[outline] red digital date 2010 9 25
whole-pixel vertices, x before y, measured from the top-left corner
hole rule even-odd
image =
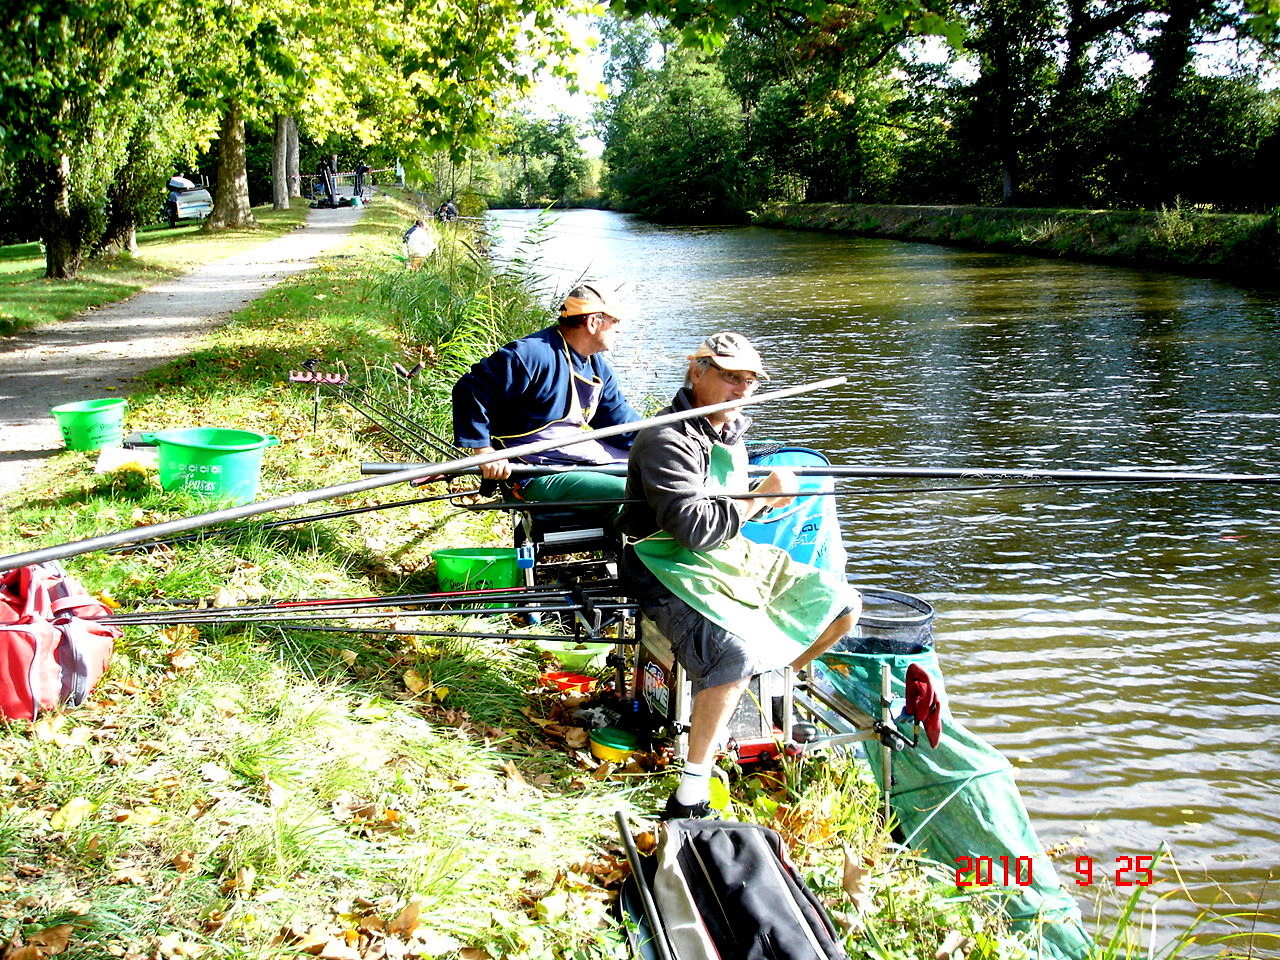
[[[1028,856],[1011,857],[959,856],[956,860],[956,885],[960,887],[1002,885],[1033,886],[1033,858]],[[1117,887],[1147,886],[1153,883],[1152,865],[1154,858],[1151,854],[1134,856],[1116,856],[1114,866],[1114,882]],[[1095,880],[1095,862],[1090,856],[1079,856],[1075,860],[1076,885],[1089,887]]]

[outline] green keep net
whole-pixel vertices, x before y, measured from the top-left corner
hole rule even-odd
[[[821,657],[815,670],[819,682],[866,714],[880,716],[881,664],[890,664],[895,698],[904,696],[906,670],[913,662],[927,671],[939,698],[943,728],[937,748],[931,748],[922,733],[917,747],[893,752],[891,802],[908,846],[943,864],[976,869],[976,878],[985,888],[1005,894],[1005,910],[1018,929],[1034,933],[1043,960],[1084,960],[1094,945],[1082,926],[1078,905],[1063,886],[1035,834],[1006,759],[999,752],[956,722],[951,715],[935,653],[929,651],[907,655],[829,652]],[[873,746],[866,751],[879,785],[884,790],[883,751]]]

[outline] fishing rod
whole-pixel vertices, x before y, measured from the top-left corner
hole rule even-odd
[[[1160,471],[1144,470],[1084,470],[1031,468],[913,467],[849,465],[782,466],[797,477],[829,477],[837,479],[948,479],[975,480],[1020,479],[1045,482],[1080,483],[1180,483],[1280,484],[1280,475],[1197,472],[1177,469]],[[584,472],[623,476],[626,471],[626,464],[586,465],[580,466],[558,465],[512,464],[512,477],[532,477],[565,472]],[[404,465],[388,463],[362,463],[361,473],[379,475],[421,465]],[[776,470],[773,466],[753,464],[747,467],[748,475],[763,476]],[[503,452],[508,456],[518,455],[509,450]]]
[[[354,616],[363,611],[393,608],[412,613],[414,608],[473,602],[497,603],[517,601],[561,600],[567,596],[581,596],[585,602],[596,596],[611,597],[617,593],[617,584],[605,582],[577,589],[562,587],[504,587],[380,597],[295,599],[236,606],[193,606],[201,601],[190,599],[169,600],[170,607],[164,609],[114,613],[108,619],[114,623],[153,623],[220,621],[261,618],[315,617],[326,618]]]
[[[324,520],[335,519],[394,508],[403,507],[456,498],[479,493],[479,487],[468,490],[456,491],[424,497],[363,506],[267,522],[260,524],[245,524],[198,532],[174,537],[148,540],[110,549],[104,552],[113,553],[151,549],[204,539],[208,537],[219,536],[253,530],[268,530]]]
[[[394,442],[422,459],[432,455],[458,457],[460,450],[408,416],[375,396],[369,390],[347,384],[321,384],[330,392],[387,434]],[[396,363],[397,374],[403,376],[408,383],[421,367],[421,363],[401,375],[402,366]],[[423,447],[415,445],[415,441],[433,452],[424,454]]]
[[[647,503],[643,498],[601,498],[588,500],[502,501],[455,505],[470,511],[505,510],[516,512],[541,509],[581,508],[586,509]],[[1045,483],[1010,484],[996,486],[988,485],[973,485],[938,487],[895,488],[894,493],[994,492],[999,492],[1038,489],[1065,488],[1071,484],[1051,482]],[[862,491],[836,490],[802,490],[774,493],[751,492],[736,494],[721,494],[725,499],[746,500],[785,497],[793,498],[846,496],[851,493],[880,494],[884,492],[877,488],[868,488]],[[1100,480],[1097,485],[1105,485]]]
[[[743,398],[661,415],[639,421],[582,432],[581,436],[549,439],[433,464],[409,467],[397,472],[320,488],[95,537],[0,557],[0,571],[15,569],[26,565],[81,555],[140,540],[162,537],[324,500],[436,475],[457,473],[502,459],[532,455],[651,427],[664,425],[741,407],[799,396],[845,383],[847,378],[841,376]]]

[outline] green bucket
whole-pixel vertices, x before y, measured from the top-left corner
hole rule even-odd
[[[69,403],[54,407],[51,411],[57,422],[68,450],[91,451],[107,447],[122,446],[124,415],[124,409],[128,401],[123,398],[108,398]]]
[[[279,444],[278,438],[248,430],[212,428],[169,429],[142,435],[142,440],[157,444],[160,482],[163,489],[170,491],[182,490],[205,498],[229,501],[235,505],[251,502],[256,496],[264,448]]]
[[[517,565],[516,552],[514,548],[450,548],[436,551],[432,554],[441,591],[500,589],[520,586],[523,581],[522,574]],[[506,604],[490,604],[487,606],[506,606]]]

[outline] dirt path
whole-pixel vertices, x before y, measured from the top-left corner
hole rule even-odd
[[[81,314],[73,319],[25,333],[0,343],[0,500],[7,499],[45,458],[63,449],[63,440],[49,409],[63,403],[115,396],[128,396],[138,375],[190,351],[202,336],[215,329],[232,314],[287,277],[313,267],[316,257],[343,244],[364,208],[344,208],[311,210],[305,228],[268,242],[255,249],[198,267],[182,277],[156,285],[128,300]]]

